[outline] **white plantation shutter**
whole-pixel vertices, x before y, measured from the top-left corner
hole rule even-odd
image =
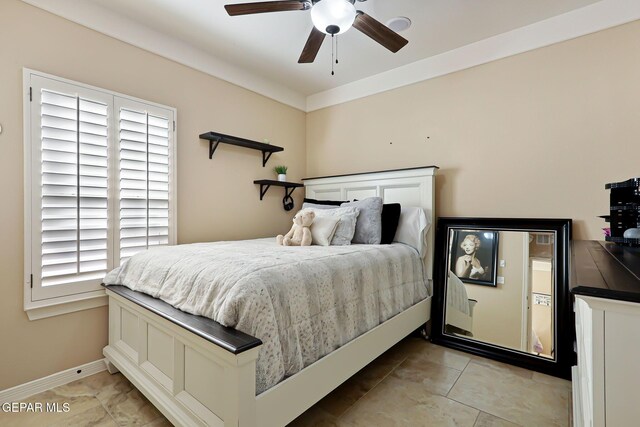
[[[173,213],[173,154],[174,110],[128,99],[109,92],[38,75],[30,75],[30,86],[27,146],[26,222],[31,227],[26,233],[25,255],[30,258],[25,264],[29,269],[26,276],[31,292],[25,303],[58,298],[66,298],[100,290],[100,283],[106,273],[134,254],[149,247],[175,243],[175,217]]]
[[[32,234],[32,248],[33,300],[40,300],[67,294],[99,289],[100,281],[113,264],[110,260],[109,227],[109,115],[112,109],[113,97],[98,91],[94,91],[59,82],[43,82],[36,79],[32,92],[32,177],[32,204],[31,208]]]
[[[119,261],[122,262],[138,252],[153,246],[166,245],[170,242],[170,222],[171,216],[170,203],[171,139],[173,122],[172,111],[133,101],[117,100],[119,141],[119,248]]]

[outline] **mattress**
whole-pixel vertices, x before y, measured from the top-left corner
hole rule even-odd
[[[259,394],[369,330],[429,296],[423,261],[413,247],[399,243],[388,245],[370,245],[290,247],[277,246],[273,238],[242,241],[203,243],[153,248],[133,256],[105,277],[104,284],[121,285],[160,299],[185,312],[204,316],[258,338],[263,342],[257,361],[256,374],[256,389]]]

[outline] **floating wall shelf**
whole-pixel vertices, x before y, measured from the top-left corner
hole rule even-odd
[[[300,183],[286,182],[274,180],[255,180],[254,184],[260,184],[260,200],[262,200],[264,196],[270,187],[271,186],[279,186],[285,188],[285,198],[290,197],[295,189],[304,186],[304,184]]]
[[[263,167],[265,166],[271,155],[275,152],[279,152],[285,149],[282,147],[276,146],[246,139],[227,135],[215,132],[208,132],[200,135],[200,139],[209,140],[210,147],[209,148],[209,158],[212,159],[214,153],[220,143],[224,143],[228,144],[252,149],[261,151],[263,155]]]

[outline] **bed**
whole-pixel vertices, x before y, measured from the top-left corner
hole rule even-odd
[[[447,296],[445,318],[445,332],[452,333],[473,337],[473,312],[477,301],[473,299],[469,299],[467,294],[465,285],[453,272],[449,271],[449,275],[447,283]]]
[[[261,291],[245,291],[243,296],[248,302],[239,305],[235,298],[230,311],[234,316],[213,320],[198,314],[216,318],[216,314],[195,310],[190,314],[173,306],[189,311],[198,304],[185,304],[185,295],[160,295],[168,289],[146,289],[135,285],[106,287],[109,298],[109,344],[104,350],[110,372],[121,371],[173,424],[188,426],[284,426],[348,378],[407,335],[425,324],[430,319],[433,252],[433,232],[429,229],[425,250],[420,261],[422,278],[426,277],[426,294],[420,295],[415,285],[399,286],[390,275],[373,274],[371,280],[378,280],[377,288],[396,294],[392,301],[405,300],[403,304],[379,303],[387,309],[377,310],[378,322],[356,331],[365,320],[326,316],[314,326],[290,328],[297,331],[286,343],[298,341],[299,347],[283,366],[263,360],[265,354],[282,345],[272,345],[269,333],[262,333],[263,340],[223,324],[246,323],[237,329],[249,330],[268,329],[266,321],[249,318],[248,313],[265,309],[254,293],[273,292],[278,286],[264,284]],[[421,207],[431,220],[434,210],[434,179],[436,166],[409,169],[319,178],[305,180],[306,196],[315,199],[360,199],[379,195],[386,202]],[[344,258],[346,265],[361,264],[358,275],[366,275],[368,258],[387,257],[384,252],[403,254],[388,270],[397,271],[399,265],[411,265],[409,251],[400,244],[371,246],[367,248],[347,247],[314,248],[306,253],[316,264],[325,257]],[[242,247],[253,248],[248,254],[256,262],[247,264],[249,278],[254,270],[264,270],[269,260],[254,255],[273,247],[266,241],[251,241]],[[321,331],[353,330],[351,336],[343,336],[339,346],[329,339],[313,339]],[[272,269],[272,274],[289,274],[285,267],[290,261],[284,248],[275,255],[283,264]],[[192,251],[221,251],[222,242]],[[140,273],[143,278],[157,270],[154,266]],[[164,252],[155,256],[170,259],[172,255]],[[401,276],[410,278],[412,265]],[[265,370],[279,371],[274,375],[265,375]],[[276,312],[274,319],[284,322]],[[160,296],[171,304],[151,296]],[[315,309],[320,314],[326,309]],[[253,323],[254,329],[246,329]],[[184,279],[190,283],[197,280]],[[309,353],[318,353],[312,358]],[[324,275],[316,272],[315,277]]]

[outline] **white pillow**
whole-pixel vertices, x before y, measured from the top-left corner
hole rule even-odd
[[[314,245],[329,246],[334,235],[340,218],[328,216],[316,216],[310,228],[312,236],[312,242]]]
[[[318,209],[324,210],[331,209],[339,208],[341,206],[337,205],[326,205],[304,202],[302,208],[303,209],[313,208]]]
[[[331,217],[336,218],[339,220],[333,237],[330,244],[339,246],[350,245],[355,233],[357,220],[360,210],[355,207],[343,207],[345,208],[331,206],[328,208],[314,208],[308,207],[308,202],[303,205],[306,210],[310,210],[314,212],[316,221],[318,217]]]
[[[406,207],[402,206],[398,227],[394,238],[394,242],[398,242],[406,244],[416,249],[419,253],[421,257],[424,257],[427,248],[426,239],[427,232],[430,226],[429,221],[423,209],[419,207]]]

